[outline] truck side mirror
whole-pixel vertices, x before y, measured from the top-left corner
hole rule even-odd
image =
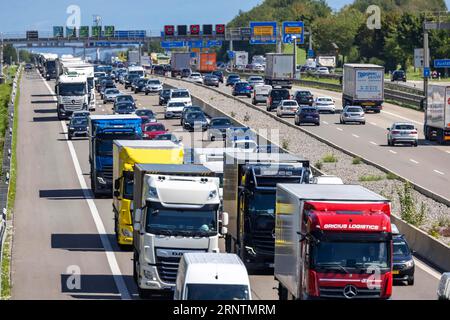
[[[302,232],[297,232],[297,235],[299,235],[299,242],[302,242],[306,240],[306,235],[301,233]]]
[[[227,226],[229,223],[229,214],[226,212],[222,212],[221,217],[221,221],[223,226]]]
[[[141,228],[141,224],[136,222],[137,223],[134,223],[133,227],[135,231],[139,231],[140,233]]]
[[[120,177],[118,180],[117,178],[114,182],[114,189],[118,190],[119,188],[120,190]]]
[[[117,198],[120,197],[120,192],[116,190],[117,191],[114,191],[113,195],[115,195],[113,196]]]
[[[228,228],[226,227],[222,227],[221,230],[221,235],[223,235],[223,236],[227,234],[228,232]]]

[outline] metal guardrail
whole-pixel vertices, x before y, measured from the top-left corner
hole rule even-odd
[[[7,214],[10,174],[10,168],[12,152],[12,140],[14,117],[14,108],[17,91],[19,75],[22,67],[20,64],[12,84],[11,99],[8,105],[8,124],[4,139],[2,170],[0,181],[0,206],[1,210],[0,215],[0,272],[1,270],[1,265],[3,250],[3,246],[7,232]],[[1,287],[1,276],[0,278],[0,289]]]

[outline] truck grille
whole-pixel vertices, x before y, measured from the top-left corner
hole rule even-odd
[[[273,236],[271,231],[253,231],[252,235],[254,248],[257,254],[272,255],[274,254],[274,246],[275,244]]]
[[[103,167],[103,171],[104,177],[107,179],[111,179],[112,181],[113,177],[113,166],[108,165],[104,165]]]
[[[320,287],[320,297],[324,298],[345,299],[347,298],[344,295],[344,288],[346,287]],[[357,294],[351,299],[367,299],[380,298],[381,296],[381,289],[358,288],[357,289]]]
[[[157,269],[159,276],[161,280],[162,281],[166,283],[173,284],[175,283],[177,275],[178,267],[181,257],[157,257]]]

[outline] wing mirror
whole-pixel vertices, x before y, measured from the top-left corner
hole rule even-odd
[[[136,223],[140,223],[142,218],[142,209],[136,209],[134,215],[134,220]],[[138,229],[140,229],[139,227]]]
[[[221,230],[221,235],[223,235],[223,236],[227,234],[228,232],[228,228],[226,227],[222,227]]]
[[[226,212],[222,212],[221,217],[221,221],[223,226],[227,226],[229,223],[229,214]]]
[[[183,137],[181,135],[178,140],[181,142],[182,140],[183,142]]]
[[[118,190],[119,188],[120,190],[120,177],[118,180],[117,178],[114,182],[114,189]]]

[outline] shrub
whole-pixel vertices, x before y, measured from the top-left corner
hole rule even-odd
[[[235,112],[231,111],[230,115],[233,119],[236,115]]]
[[[333,154],[326,154],[322,159],[323,162],[326,163],[336,163],[338,161],[337,157]]]
[[[314,165],[318,170],[321,170],[323,166],[323,163],[321,161],[317,161]]]
[[[282,142],[282,148],[288,150],[289,148],[289,141],[287,139],[283,139]]]
[[[375,175],[364,175],[359,178],[359,181],[363,182],[367,182],[378,181],[385,179],[384,178],[383,176]]]
[[[397,180],[398,178],[398,176],[393,173],[388,173],[386,176],[387,179],[390,180]]]
[[[399,197],[401,212],[401,218],[405,221],[415,226],[419,227],[424,223],[427,209],[425,204],[422,202],[419,209],[417,209],[416,204],[416,200],[412,194],[412,186],[407,182],[403,184],[403,189],[397,189],[397,193]]]
[[[361,158],[357,157],[355,157],[354,159],[353,157],[352,163],[353,165],[357,165],[362,163],[362,162]]]

